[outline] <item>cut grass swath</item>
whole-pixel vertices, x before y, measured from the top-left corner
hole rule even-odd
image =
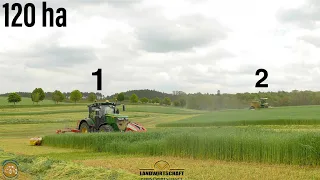
[[[199,127],[220,126],[237,126],[258,125],[316,125],[320,124],[320,119],[290,119],[292,120],[286,119],[267,119],[263,120],[259,119],[260,120],[238,120],[228,121],[220,120],[222,121],[194,122],[184,122],[184,120],[167,123],[161,123],[156,125],[156,127]]]

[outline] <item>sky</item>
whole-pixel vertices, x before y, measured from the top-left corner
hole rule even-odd
[[[56,9],[63,7],[67,12],[67,27],[42,27],[42,1],[32,1],[22,0],[18,1],[0,0],[0,4],[18,2],[23,5],[29,2],[33,3],[36,8],[35,27],[5,27],[4,7],[0,9],[0,93],[24,91],[31,92],[34,88],[41,87],[47,92],[57,90],[68,92],[76,89],[87,92],[100,92],[105,95],[136,89],[152,89],[169,93],[178,90],[190,93],[216,93],[218,89],[223,93],[253,92],[264,91],[320,90],[320,1],[314,0],[283,0],[279,1],[247,0],[238,1],[234,0],[170,0],[89,0],[47,0],[47,6]],[[256,88],[255,84],[264,76],[262,72],[258,77],[255,72],[260,68],[268,70],[268,78],[262,83],[267,83],[269,88]],[[98,68],[102,69],[102,91],[97,91],[97,77],[92,75]],[[16,11],[10,11],[10,21],[12,21]],[[24,14],[22,13],[17,22],[23,22]],[[56,17],[62,14],[55,14]]]

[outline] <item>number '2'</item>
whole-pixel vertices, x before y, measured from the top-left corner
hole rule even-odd
[[[268,72],[264,69],[258,69],[256,72],[257,77],[261,72],[265,74],[264,75],[256,84],[255,87],[268,87],[268,84],[261,84],[262,82],[266,80],[268,76]]]

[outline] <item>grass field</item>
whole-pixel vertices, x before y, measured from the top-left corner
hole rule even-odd
[[[86,135],[76,134],[72,135],[50,136],[45,137],[45,145],[60,147],[76,148],[99,152],[111,152],[115,154],[131,154],[184,157],[199,159],[213,159],[233,161],[259,162],[268,163],[307,165],[320,165],[320,134],[317,132],[305,132],[289,131],[277,132],[255,128],[241,128],[223,127],[221,128],[186,128],[174,130],[159,130],[142,134],[122,134],[116,133],[104,134],[90,134]],[[101,144],[101,141],[106,143]]]
[[[202,127],[215,126],[226,125],[230,126],[249,125],[309,125],[320,124],[320,106],[306,106],[302,107],[283,107],[275,108],[264,110],[233,110],[223,111],[208,113],[203,114],[199,116],[186,119],[169,123],[161,123],[156,126],[161,127]]]
[[[55,130],[66,127],[74,127],[77,121],[87,116],[87,108],[85,103],[76,105],[70,104],[56,105],[51,101],[34,107],[31,103],[14,107],[2,102],[0,97],[0,161],[10,158],[16,158],[21,164],[21,178],[26,179],[84,179],[89,178],[100,179],[139,179],[139,168],[152,168],[154,163],[159,160],[167,160],[172,168],[185,168],[185,179],[271,179],[311,179],[320,179],[320,117],[320,106],[285,107],[252,111],[248,110],[234,110],[211,112],[198,111],[169,107],[138,105],[128,105],[125,112],[119,112],[130,116],[131,121],[140,123],[149,129],[147,133],[108,133],[86,134],[70,134],[56,135]],[[44,145],[36,147],[28,145],[30,137],[40,136],[44,137]]]

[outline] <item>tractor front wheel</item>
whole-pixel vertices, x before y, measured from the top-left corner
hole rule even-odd
[[[108,125],[102,125],[101,127],[100,125],[99,132],[112,132],[113,130],[112,126]]]
[[[91,132],[89,126],[86,122],[84,122],[80,125],[80,129],[79,129],[81,133],[87,133]]]

